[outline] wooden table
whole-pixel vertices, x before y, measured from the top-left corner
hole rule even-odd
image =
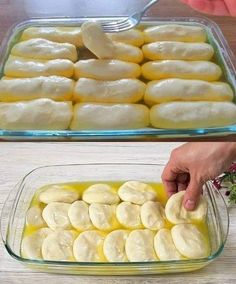
[[[53,0],[40,0],[42,1],[34,0],[0,0],[0,43],[5,36],[6,33],[14,24],[33,17],[69,16],[75,17],[78,16],[119,15],[130,14],[150,0],[101,0],[59,0],[61,1]],[[147,13],[148,16],[163,17],[173,17],[177,16],[190,17],[207,17],[216,22],[222,30],[232,50],[236,53],[236,31],[235,26],[236,22],[236,18],[228,17],[217,17],[200,14],[189,7],[179,2],[179,0],[161,0],[158,4],[153,6]],[[236,141],[236,134],[227,136],[227,140]],[[207,140],[225,140],[226,138],[224,137],[215,138],[209,137]],[[185,140],[206,140],[205,138],[193,137]],[[169,141],[165,138],[159,138],[163,141]],[[177,139],[180,141],[184,139]]]
[[[0,211],[10,190],[23,176],[35,167],[46,165],[75,163],[110,162],[130,162],[151,163],[158,162],[162,163],[166,162],[171,150],[180,144],[176,143],[79,143],[0,143]],[[61,275],[42,273],[31,270],[23,266],[9,256],[1,242],[0,243],[0,284],[40,284],[44,283],[69,284],[74,283],[91,284],[96,283],[116,284],[120,283],[127,284],[135,283],[140,284],[169,283],[173,284],[186,283],[197,284],[204,283],[221,284],[236,283],[236,207],[233,207],[230,212],[231,217],[230,232],[226,246],[221,256],[205,268],[191,273],[179,274],[136,277],[84,277],[69,275]]]

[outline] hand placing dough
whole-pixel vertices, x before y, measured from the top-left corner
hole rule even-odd
[[[205,182],[216,177],[229,168],[230,164],[236,159],[236,142],[195,142],[193,143],[187,143],[172,151],[170,158],[162,174],[163,183],[168,194],[171,195],[182,190],[186,190],[183,200],[184,207],[188,210],[192,210],[195,209],[199,201],[203,186]]]

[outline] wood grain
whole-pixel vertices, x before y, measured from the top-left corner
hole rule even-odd
[[[128,143],[0,143],[0,211],[9,192],[18,181],[27,173],[35,167],[46,165],[76,163],[109,162],[130,162],[151,163],[158,162],[163,163],[167,161],[171,151],[181,143],[133,143]],[[224,251],[220,257],[205,268],[195,272],[181,274],[138,277],[85,277],[69,275],[61,275],[42,273],[31,270],[23,266],[9,256],[1,242],[0,245],[0,284],[32,284],[51,283],[62,284],[67,283],[100,284],[104,283],[109,284],[116,284],[120,283],[127,284],[135,283],[139,284],[170,283],[174,284],[185,283],[197,284],[206,283],[212,284],[223,283],[227,284],[232,283],[236,283],[236,272],[235,268],[236,258],[236,206],[230,210],[231,220],[229,236]]]

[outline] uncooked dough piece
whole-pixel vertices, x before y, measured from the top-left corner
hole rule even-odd
[[[74,261],[73,250],[73,244],[78,234],[77,235],[76,231],[70,230],[56,230],[47,237],[44,240],[42,246],[42,255],[44,260],[61,261]]]
[[[165,213],[164,209],[161,204],[162,203],[151,201],[146,201],[141,207],[141,221],[145,228],[152,230],[158,230],[164,227],[165,227],[166,222],[165,221]]]
[[[142,48],[145,58],[152,60],[168,59],[173,60],[173,59],[182,60],[210,60],[214,53],[214,49],[210,44],[204,43],[190,43],[166,41],[161,41],[159,42],[155,42],[144,45]]]
[[[202,27],[198,26],[183,25],[173,24],[169,24],[167,25],[162,25],[150,27],[147,28],[143,31],[145,42],[167,41],[193,42],[205,42],[207,38],[206,32]]]
[[[173,241],[178,251],[184,256],[191,259],[201,258],[208,257],[210,252],[209,242],[206,238],[195,225],[191,224],[179,224],[174,226],[171,230],[171,234],[173,239]]]
[[[71,100],[73,95],[74,85],[74,81],[70,79],[65,77],[55,76],[48,76],[50,77],[43,76],[32,78],[21,78],[3,77],[0,81],[0,101],[7,102],[11,102],[29,100],[37,99],[42,98],[48,98],[57,101],[64,101]]]
[[[142,104],[128,104],[91,103],[80,103],[75,105],[74,110],[74,115],[69,129],[76,130],[103,130],[126,129],[133,129],[144,128],[149,125],[149,111],[148,107]]]
[[[102,59],[109,59],[114,58],[115,51],[113,42],[103,31],[101,24],[97,22],[93,21],[90,21],[83,23],[81,27],[81,33],[83,42],[86,47],[99,58]]]
[[[13,130],[64,130],[68,128],[72,117],[73,112],[72,103],[70,102],[56,102],[52,100],[44,98],[46,99],[39,99],[30,101],[26,101],[11,103],[0,103],[0,129]]]
[[[130,202],[122,202],[117,206],[116,211],[116,216],[120,224],[127,228],[134,229],[140,228],[142,227],[140,215],[140,206],[135,204],[133,204]]]
[[[129,30],[121,32],[113,33],[109,33],[107,34],[112,40],[120,42],[124,42],[124,43],[140,47],[141,46],[143,45],[144,41],[144,39],[143,32],[138,29],[129,29]]]
[[[80,78],[77,82],[75,86],[74,95],[74,100],[78,102],[86,102],[109,103],[135,103],[142,100],[146,88],[146,84],[141,81],[137,79],[123,79],[111,81],[107,81],[91,79],[87,78]],[[0,82],[0,96],[1,94],[1,80]]]
[[[103,204],[97,203],[92,203],[89,207],[89,215],[92,222],[95,227],[100,230],[111,230],[115,228],[117,224],[116,223],[116,216],[115,214],[116,210],[116,206],[114,205]]]
[[[148,82],[147,86],[144,99],[146,103],[151,106],[157,104],[174,101],[232,101],[234,96],[233,92],[229,84],[222,82],[209,82],[201,80],[193,80],[170,78],[172,79],[166,79]]]
[[[132,262],[152,261],[156,261],[158,260],[155,253],[154,248],[154,233],[150,230],[146,229],[144,230],[135,230],[130,233],[126,241],[126,243],[125,247],[128,260]]]
[[[55,27],[51,27],[43,26],[41,27],[30,27],[25,29],[22,34],[21,38],[22,42],[23,40],[27,40],[33,38],[42,38],[57,42],[63,43],[67,42],[73,44],[78,47],[84,46],[83,45],[81,33],[81,28],[76,26],[74,27],[61,27],[59,26]]]
[[[99,183],[89,186],[84,192],[82,198],[84,201],[90,204],[93,203],[113,204],[115,204],[119,203],[120,200],[118,195],[117,193],[110,185],[106,184]]]
[[[195,128],[208,127],[218,127],[231,125],[236,123],[236,104],[229,102],[205,102],[171,102],[153,106],[150,111],[150,121],[153,127],[167,129],[185,129],[189,128],[191,129]]]
[[[140,204],[140,205],[146,202],[147,201],[154,201],[157,199],[157,195],[153,188],[149,185],[145,183],[137,181],[130,181],[126,182],[119,188],[118,193],[122,201],[128,201],[136,204]]]
[[[41,227],[45,227],[46,225],[46,224],[42,216],[42,209],[38,206],[32,206],[27,210],[26,217],[26,224],[32,226],[40,228]]]
[[[74,256],[77,261],[86,262],[98,262],[105,261],[103,253],[103,247],[104,237],[100,232],[95,230],[90,230],[92,231],[87,231],[83,232],[78,236],[74,242],[73,249]]]
[[[74,72],[74,63],[67,59],[59,59],[45,60],[25,58],[17,56],[10,55],[5,65],[4,70],[4,74],[9,77],[28,78],[36,77],[41,76],[53,76],[72,77]]]
[[[129,231],[125,230],[114,230],[106,236],[103,246],[103,251],[106,258],[109,262],[124,262],[128,261],[125,250],[125,244],[129,234]]]
[[[80,201],[76,201],[69,206],[68,214],[70,221],[73,227],[80,231],[89,230],[87,229],[92,229],[93,226],[90,219],[89,212],[89,207],[87,203],[81,200]]]
[[[172,195],[168,200],[165,207],[165,213],[168,220],[170,222],[173,224],[189,223],[194,222],[199,222],[204,221],[207,213],[207,203],[206,199],[202,196],[200,196],[199,202],[197,206],[194,210],[190,211],[186,210],[183,204],[183,200],[185,192],[186,191],[179,191],[179,192]]]
[[[192,79],[202,80],[209,81],[218,81],[222,74],[222,69],[216,64],[212,62],[206,61],[196,61],[174,60],[157,60],[155,61],[151,61],[147,62],[142,65],[142,74],[145,79],[152,80],[156,80],[169,78]]]
[[[174,260],[180,260],[185,258],[179,253],[179,252],[176,248],[173,241],[171,234],[171,231],[168,229],[164,228],[160,230],[159,230],[155,236],[154,239],[154,245],[155,251],[159,259],[163,261]]]
[[[77,51],[75,46],[69,43],[58,43],[41,38],[33,38],[35,39],[30,39],[25,41],[19,42],[15,45],[13,47],[11,51],[11,54],[17,56],[26,57],[24,58],[43,59],[47,60],[54,59],[66,59],[70,60],[74,62],[77,61],[78,57]]]
[[[69,203],[57,202],[50,202],[44,209],[42,215],[45,221],[50,228],[54,230],[57,229],[72,229],[71,224],[68,216],[68,212],[70,205]]]
[[[132,45],[120,42],[113,42],[114,46],[114,54],[113,58],[116,59],[122,60],[127,62],[140,63],[143,59],[143,53],[141,49]]]
[[[51,229],[47,228],[42,228],[38,230],[33,232],[33,233],[28,236],[27,236],[22,239],[21,248],[21,253],[22,257],[30,259],[42,259],[42,254],[41,250],[42,244],[44,240],[47,236],[53,232]]]
[[[48,185],[42,188],[41,190],[42,190],[39,195],[39,201],[48,204],[52,202],[59,202],[72,203],[77,200],[79,199],[79,192],[74,189],[73,186],[66,185],[62,184],[57,184],[53,185]]]
[[[141,74],[141,68],[138,64],[130,62],[125,62],[120,60],[114,59],[90,59],[86,60],[80,60],[74,65],[75,69],[75,77],[78,79],[83,77],[101,80],[115,80],[127,78],[138,78]]]

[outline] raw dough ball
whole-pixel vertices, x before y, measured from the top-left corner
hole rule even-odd
[[[44,240],[49,234],[53,232],[51,229],[47,228],[42,228],[34,232],[30,235],[23,238],[21,245],[21,254],[24,258],[33,259],[42,259],[42,255],[41,250],[42,244]]]
[[[119,202],[119,197],[116,192],[110,185],[104,184],[95,184],[88,187],[88,188],[83,194],[82,199],[86,202],[90,204],[93,203],[115,204]]]
[[[27,210],[26,217],[26,224],[31,226],[40,227],[45,227],[46,225],[46,224],[42,216],[42,209],[38,206],[32,206]]]
[[[147,201],[152,200],[152,201],[156,200],[157,196],[156,192],[153,189],[150,185],[137,181],[129,181],[127,182],[126,182],[119,188],[118,193],[120,197],[123,201],[128,201],[137,204],[142,204],[146,202]]]
[[[209,245],[208,241],[196,226],[192,224],[179,224],[174,226],[171,230],[173,241],[178,251],[183,255],[188,258],[192,259],[208,257],[209,255]]]
[[[91,229],[93,226],[90,219],[89,212],[89,208],[88,204],[83,201],[74,201],[76,202],[72,203],[70,207],[69,206],[68,214],[70,221],[73,227],[77,229],[78,230],[82,230],[80,231]]]
[[[68,215],[68,211],[70,207],[70,204],[66,203],[58,202],[53,202],[49,204],[44,208],[42,215],[45,221],[50,228],[55,230],[56,229],[71,229],[71,224]]]
[[[43,258],[44,260],[65,261],[72,261],[74,260],[73,253],[73,243],[76,237],[77,237],[77,233],[75,231],[71,230],[57,230],[44,239],[42,246],[42,252]]]
[[[134,229],[141,228],[142,226],[140,216],[140,206],[129,202],[122,202],[117,206],[116,211],[116,216],[120,224],[121,224],[125,227]]]
[[[88,262],[99,262],[104,261],[104,257],[103,254],[102,249],[104,238],[100,232],[93,230],[89,231],[86,231],[80,234],[75,241],[73,246],[73,250],[75,258],[77,261]]]
[[[179,253],[179,252],[176,248],[173,241],[171,234],[171,231],[168,229],[162,228],[164,229],[159,230],[155,236],[154,239],[154,245],[155,251],[159,259],[164,261],[173,260],[180,260],[185,258]]]
[[[127,239],[125,247],[127,256],[129,260],[129,261],[136,262],[149,261],[153,261],[157,260],[157,258],[154,249],[154,243],[153,239],[154,237],[154,233],[150,230],[146,229],[144,230],[135,230],[130,233]]]
[[[116,206],[114,205],[101,204],[97,203],[92,203],[89,207],[89,215],[92,222],[95,227],[100,230],[110,230],[114,228],[116,224],[116,218],[115,214]]]
[[[71,203],[79,199],[79,194],[72,186],[64,185],[50,185],[45,187],[45,191],[44,189],[39,195],[39,200],[44,203],[48,204],[52,202],[60,202]]]
[[[128,261],[125,250],[125,244],[129,234],[129,231],[125,230],[116,230],[114,231],[113,231],[107,235],[104,241],[103,249],[105,257],[106,257],[109,262],[124,262]]]
[[[195,210],[191,211],[187,211],[184,207],[182,203],[183,203],[183,199],[185,192],[186,191],[180,191],[177,193],[172,195],[168,200],[165,209],[166,216],[169,221],[174,224],[186,223],[190,223],[194,221],[203,221],[205,218],[207,211],[207,201],[201,195],[199,202],[199,203]]]
[[[165,213],[164,209],[161,204],[162,203],[151,201],[146,201],[141,207],[141,221],[145,228],[152,230],[158,230],[164,227],[165,227]]]

